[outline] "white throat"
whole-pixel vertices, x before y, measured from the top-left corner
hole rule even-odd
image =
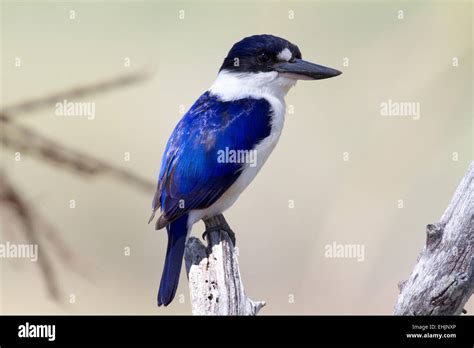
[[[216,95],[223,101],[230,101],[249,97],[262,98],[266,98],[271,97],[283,100],[290,88],[295,85],[297,80],[280,75],[278,72],[240,73],[231,72],[227,70],[222,70],[218,75],[215,81],[209,90],[211,94]]]

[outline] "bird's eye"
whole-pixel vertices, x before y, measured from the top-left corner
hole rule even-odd
[[[266,53],[264,52],[260,52],[262,53],[259,53],[257,58],[260,63],[266,63],[270,60],[270,56]]]

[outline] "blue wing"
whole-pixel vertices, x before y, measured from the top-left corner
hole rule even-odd
[[[167,144],[162,161],[157,190],[153,203],[153,213],[161,206],[162,215],[157,223],[158,230],[191,210],[198,209],[205,209],[211,205],[234,183],[241,173],[243,163],[220,163],[218,159],[219,151],[223,151],[227,148],[233,150],[250,150],[263,139],[270,135],[271,127],[271,106],[265,99],[257,99],[249,98],[225,102],[206,91],[195,103],[179,122],[173,132]]]

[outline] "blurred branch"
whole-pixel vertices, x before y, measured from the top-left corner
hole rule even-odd
[[[409,279],[399,284],[400,292],[395,309],[395,314],[400,315],[458,315],[462,313],[464,305],[468,301],[474,290],[474,172],[474,162],[472,162],[462,181],[459,185],[450,204],[441,218],[440,223],[428,224],[426,244]]]
[[[149,78],[150,73],[145,71],[137,72],[93,84],[78,87],[39,98],[34,99],[21,102],[20,103],[5,107],[0,110],[0,118],[4,120],[12,117],[16,117],[21,113],[25,113],[35,111],[42,108],[51,106],[58,102],[68,98],[79,98],[96,93],[101,93],[136,83]]]
[[[113,176],[144,191],[149,192],[154,189],[154,184],[124,169],[115,166],[82,152],[71,149],[27,127],[14,122],[19,114],[35,111],[68,98],[77,98],[96,93],[100,93],[139,82],[150,76],[150,73],[140,72],[88,85],[71,89],[40,98],[26,101],[3,108],[0,112],[0,143],[9,148],[42,159],[47,163],[71,170],[77,174],[89,176],[101,175],[108,175]],[[47,285],[49,294],[55,299],[59,299],[59,286],[49,253],[46,252],[47,242],[59,256],[61,260],[70,267],[83,274],[79,269],[77,258],[60,237],[58,233],[36,214],[32,208],[22,197],[8,179],[6,173],[0,170],[0,212],[12,212],[15,220],[19,221],[25,236],[30,244],[37,245],[39,250],[38,263]]]
[[[108,163],[86,154],[69,148],[58,142],[51,140],[35,131],[6,119],[0,119],[0,123],[3,129],[0,133],[0,141],[3,145],[21,153],[25,153],[44,160],[48,162],[73,171],[79,174],[91,176],[102,174],[114,176],[147,192],[153,191],[155,185],[150,181],[144,179],[124,169],[112,165]]]
[[[109,164],[94,157],[67,147],[46,137],[31,129],[13,122],[14,117],[13,113],[26,112],[31,112],[55,103],[62,99],[77,98],[96,93],[100,93],[121,87],[130,85],[148,78],[150,74],[146,72],[138,72],[131,74],[88,85],[70,89],[64,92],[59,92],[49,96],[23,102],[4,108],[0,112],[0,143],[16,151],[23,152],[48,161],[52,163],[74,171],[79,174],[88,175],[109,174],[134,185],[147,192],[154,189],[155,184],[123,169]]]
[[[20,194],[15,189],[11,182],[7,178],[6,174],[2,171],[0,171],[0,206],[3,210],[10,209],[18,221],[20,221],[22,225],[22,229],[28,242],[32,245],[38,245],[38,250],[41,250],[38,256],[38,264],[45,279],[49,294],[56,300],[59,298],[59,290],[55,273],[53,269],[51,261],[47,252],[45,252],[46,248],[43,247],[43,243],[39,236],[39,231],[35,228],[36,224],[31,207],[22,199]]]

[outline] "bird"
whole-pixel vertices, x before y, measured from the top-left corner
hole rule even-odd
[[[186,241],[194,224],[199,221],[222,215],[222,229],[228,233],[235,246],[235,235],[223,218],[222,213],[231,207],[261,169],[280,138],[285,118],[285,96],[298,80],[321,80],[341,75],[341,71],[303,60],[299,47],[287,40],[273,35],[263,34],[246,37],[234,44],[224,59],[214,82],[195,102],[176,125],[166,145],[161,163],[156,191],[152,203],[152,213],[149,223],[153,220],[158,209],[162,211],[155,225],[156,230],[167,228],[168,241],[164,265],[157,298],[158,306],[170,304],[175,296],[178,285]],[[236,156],[236,154],[247,154],[247,156]]]

